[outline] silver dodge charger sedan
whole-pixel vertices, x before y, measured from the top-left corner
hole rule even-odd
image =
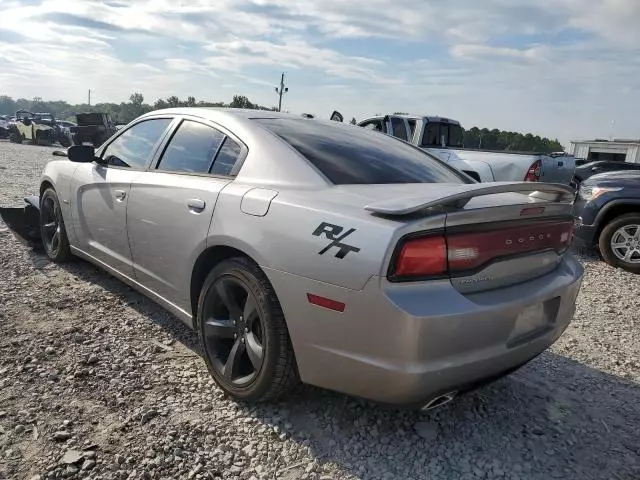
[[[23,217],[39,222],[39,233],[49,259],[61,263],[73,255],[94,263],[156,301],[198,332],[207,365],[217,384],[232,397],[251,402],[281,397],[300,381],[376,401],[428,409],[447,402],[456,395],[513,371],[551,346],[571,320],[584,270],[568,251],[573,236],[572,191],[563,185],[523,183],[479,183],[406,142],[353,126],[266,111],[184,108],[155,111],[133,121],[97,149],[86,145],[70,147],[65,158],[48,163],[42,175],[39,198],[28,198]]]

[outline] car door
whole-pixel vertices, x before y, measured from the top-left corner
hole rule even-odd
[[[232,179],[239,167],[238,160],[246,154],[246,147],[229,133],[205,121],[191,118],[184,118],[174,131],[163,152],[147,172],[135,178],[132,184],[127,209],[127,227],[137,281],[150,290],[187,313],[191,312],[190,297],[190,279],[192,268],[198,255],[204,250],[206,239],[219,193]]]
[[[95,259],[129,277],[134,278],[130,249],[126,228],[126,209],[132,180],[143,173],[153,156],[173,119],[173,117],[145,119],[131,126],[106,146],[97,152],[100,162],[80,164],[74,173],[72,183],[73,200],[72,208],[73,228],[78,240],[78,248]]]

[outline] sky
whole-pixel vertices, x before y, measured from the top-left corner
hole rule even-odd
[[[241,94],[262,105],[277,105],[276,87],[284,70],[289,91],[284,95],[283,110],[327,117],[337,108],[348,119],[398,111],[455,118],[468,128],[475,126],[527,132],[560,139],[566,148],[570,140],[586,138],[640,138],[640,0],[284,0],[0,0],[0,95],[82,103],[92,89],[92,102],[125,102],[133,91],[142,93],[147,103],[172,95],[210,101],[230,101],[234,94]]]

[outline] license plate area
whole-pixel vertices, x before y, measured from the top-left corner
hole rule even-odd
[[[517,316],[515,323],[507,344],[509,348],[528,342],[547,333],[554,328],[561,300],[560,296],[546,301],[528,306],[521,311]]]

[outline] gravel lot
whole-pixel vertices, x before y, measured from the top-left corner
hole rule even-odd
[[[213,383],[198,352],[196,337],[162,308],[82,260],[63,267],[48,263],[42,255],[17,242],[0,220],[0,479],[71,478],[116,479],[162,478],[167,479],[459,479],[640,479],[640,277],[610,268],[592,255],[582,255],[586,275],[574,322],[553,349],[509,377],[428,414],[393,410],[306,386],[285,403],[255,407],[239,405],[225,399]],[[53,159],[50,148],[0,142],[0,205],[21,205],[24,194],[37,192],[39,175],[45,163]]]

